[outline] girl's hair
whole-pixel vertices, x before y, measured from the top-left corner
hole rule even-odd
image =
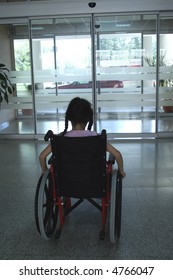
[[[65,134],[68,128],[68,121],[71,121],[72,125],[74,125],[78,123],[87,124],[89,121],[88,128],[86,129],[91,130],[93,123],[93,111],[92,106],[90,102],[84,99],[77,97],[73,99],[72,99],[68,106],[65,117],[65,128],[63,132],[63,136]]]

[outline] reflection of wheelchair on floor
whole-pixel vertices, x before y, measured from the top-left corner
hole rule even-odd
[[[101,211],[102,215],[102,227],[100,233],[100,239],[105,239],[105,232],[107,216],[109,215],[110,227],[110,240],[113,244],[116,239],[120,237],[121,225],[122,184],[122,180],[119,172],[113,169],[114,160],[110,154],[108,161],[106,158],[106,132],[104,129],[101,134],[97,136],[87,137],[66,137],[55,135],[50,131],[45,135],[45,140],[51,139],[52,155],[50,162],[50,169],[45,172],[39,179],[36,191],[35,200],[35,213],[36,225],[39,232],[44,239],[59,238],[65,221],[65,216],[67,215],[73,210],[85,199]]]

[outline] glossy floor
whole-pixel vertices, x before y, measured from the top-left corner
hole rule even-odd
[[[102,129],[106,129],[107,133],[114,133],[118,134],[120,133],[124,134],[137,133],[141,134],[144,133],[156,133],[156,122],[154,118],[150,117],[144,118],[137,116],[132,117],[129,113],[129,119],[123,119],[122,117],[114,116],[114,118],[107,118],[107,116],[101,120],[97,121],[97,132],[101,132]],[[28,118],[24,119],[21,119],[10,122],[0,122],[0,137],[4,135],[23,135],[28,136],[34,135],[34,124],[33,119]],[[54,133],[61,133],[64,129],[64,119],[57,120],[55,116],[55,118],[48,118],[38,119],[36,129],[38,135],[43,135],[50,129],[54,131]],[[168,133],[173,132],[173,128],[172,115],[168,117],[163,117],[159,119],[158,124],[158,132],[164,132]]]
[[[40,168],[38,162],[38,155],[45,145],[43,141],[23,140],[0,140],[0,153],[1,157],[0,170],[0,259],[63,259],[118,259],[122,260],[137,259],[158,259],[162,260],[169,259],[173,259],[173,190],[173,146],[172,139],[168,140],[161,140],[139,141],[125,141],[112,143],[123,153],[125,168],[127,175],[123,182],[123,194],[122,231],[120,240],[113,245],[109,242],[109,229],[103,242],[99,240],[99,233],[101,221],[100,212],[90,204],[85,203],[72,212],[67,219],[62,232],[60,240],[44,241],[37,231],[35,223],[34,212],[34,200],[36,187],[40,172]]]

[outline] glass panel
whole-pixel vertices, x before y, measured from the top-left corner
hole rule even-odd
[[[11,83],[15,85],[15,91],[9,95],[9,101],[8,105],[4,100],[1,105],[0,116],[1,125],[0,126],[0,134],[34,134],[34,127],[32,105],[32,96],[30,91],[27,85],[31,83],[31,73],[30,58],[29,44],[28,35],[28,29],[27,25],[19,23],[21,24],[9,25],[0,25],[0,37],[1,35],[0,44],[1,54],[0,61],[5,64],[10,71],[9,76]],[[17,39],[17,37],[21,37],[24,39]]]
[[[158,128],[159,132],[172,132],[173,130],[172,117],[173,119],[173,55],[172,51],[173,33],[173,17],[162,17],[160,23],[160,58],[159,65],[160,63],[159,76],[159,126]]]
[[[31,70],[30,55],[29,40],[27,39],[14,39],[14,49],[15,69],[17,71],[12,74],[17,76],[16,77],[16,81],[17,97],[20,97],[20,100],[28,100],[28,108],[25,109],[25,107],[18,110],[18,116],[31,116],[33,115],[32,102],[32,96],[31,75]]]
[[[76,96],[81,96],[91,101],[92,99],[91,66],[91,46],[90,23],[90,18],[67,18],[59,19],[53,18],[55,19],[35,20],[32,21],[32,36],[33,56],[34,68],[35,94],[37,118],[37,134],[44,134],[48,129],[52,129],[56,133],[61,132],[64,128],[64,114],[68,104],[71,99]]]
[[[156,52],[156,16],[152,15],[134,15],[118,16],[114,16],[96,17],[95,25],[96,43],[96,60],[97,82],[98,86],[97,91],[97,109],[99,117],[98,126],[100,132],[102,128],[106,128],[107,132],[123,134],[126,133],[155,133],[155,116],[156,90],[153,82],[156,78],[156,66],[150,67],[147,63],[147,56],[153,57]]]

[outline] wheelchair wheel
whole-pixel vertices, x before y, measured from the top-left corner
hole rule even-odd
[[[110,204],[110,239],[111,243],[115,243],[116,239],[117,238],[115,237],[120,238],[121,228],[121,217],[122,199],[122,180],[120,174],[115,170],[113,171],[112,182],[116,182],[116,184],[114,183],[112,183],[111,193]]]
[[[44,174],[39,180],[39,181],[36,192],[35,205],[35,211],[36,225],[39,232],[45,240],[48,240],[55,236],[57,229],[58,231],[59,225],[59,221],[58,219],[59,215],[58,206],[54,204],[53,191],[53,186],[50,172],[48,169]]]
[[[116,230],[116,234],[117,238],[120,238],[121,230],[121,218],[122,202],[122,180],[121,176],[118,171],[117,175],[116,186],[116,207],[115,216]]]
[[[43,176],[43,173],[40,177],[38,182],[37,185],[35,197],[35,220],[37,229],[40,234],[41,234],[40,231],[39,223],[38,216],[38,196],[40,188],[41,181]]]

